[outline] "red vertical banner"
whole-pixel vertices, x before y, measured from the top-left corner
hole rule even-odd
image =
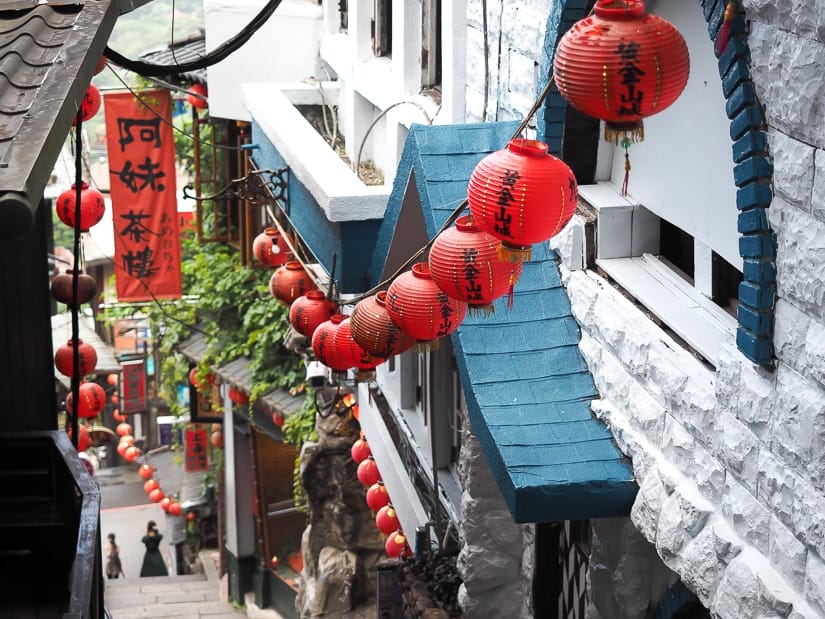
[[[145,363],[143,360],[121,361],[122,371],[121,394],[121,409],[123,413],[134,413],[147,410],[147,396],[146,373]]]
[[[147,301],[156,298],[177,298],[181,297],[180,248],[179,225],[176,201],[176,176],[174,143],[171,125],[171,98],[167,90],[141,91],[139,100],[131,93],[107,93],[104,97],[115,246],[116,288],[119,301]]]
[[[200,472],[208,470],[208,452],[207,433],[204,427],[198,424],[190,424],[186,426],[185,435],[185,470],[188,472]]]

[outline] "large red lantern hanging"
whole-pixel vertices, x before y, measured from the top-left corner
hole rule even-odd
[[[289,247],[285,240],[276,227],[267,227],[264,231],[257,235],[253,241],[252,246],[252,252],[256,259],[263,264],[273,267],[278,267],[288,261],[290,255]]]
[[[193,83],[189,88],[186,97],[187,101],[193,108],[202,109],[208,109],[208,91],[207,86],[201,83]]]
[[[583,113],[606,121],[605,140],[625,146],[644,138],[642,119],[664,110],[678,98],[687,84],[690,66],[688,50],[684,38],[674,26],[658,16],[646,14],[643,0],[598,0],[593,14],[575,23],[560,40],[554,58],[554,79],[560,93],[569,104]]]
[[[77,349],[79,361],[79,373],[80,377],[90,375],[95,369],[98,359],[95,347],[79,339]],[[59,346],[55,354],[55,366],[62,374],[68,377],[72,377],[74,366],[73,360],[74,350],[73,340],[68,340],[66,344]]]
[[[501,241],[499,258],[516,262],[530,260],[530,245],[548,240],[559,232],[574,215],[577,202],[577,184],[572,170],[561,160],[547,153],[547,145],[539,141],[518,138],[510,141],[507,148],[492,153],[483,158],[472,172],[468,187],[468,199],[470,210],[477,225]]]
[[[310,290],[305,294],[296,298],[290,306],[289,319],[294,329],[306,337],[312,338],[315,329],[323,322],[329,319],[337,310],[336,304],[326,298],[325,294],[319,290]]]
[[[415,340],[392,321],[386,307],[386,291],[382,291],[363,299],[357,303],[350,318],[350,330],[353,340],[366,352],[374,357],[387,358],[399,354],[411,348]]]
[[[73,284],[74,270],[67,270],[66,272],[60,273],[53,278],[51,284],[51,288],[52,296],[58,301],[66,305],[70,308],[74,308],[81,304],[91,301],[95,296],[97,292],[97,286],[94,278],[83,272],[77,272],[78,286],[77,300],[73,293]]]
[[[85,182],[81,182],[80,215],[80,232],[86,232],[101,220],[105,213],[105,204],[103,195],[96,189],[92,188]],[[76,185],[72,184],[71,188],[61,193],[56,202],[56,212],[61,221],[71,228],[75,227],[76,196],[77,192]]]
[[[418,344],[428,345],[456,330],[466,316],[467,304],[450,297],[440,290],[431,277],[427,263],[421,262],[413,265],[410,271],[403,273],[392,282],[387,292],[387,301],[386,305],[389,316],[394,323],[411,337],[416,339]]]
[[[380,480],[380,474],[377,465],[372,456],[371,456],[359,463],[357,470],[357,475],[358,479],[364,486],[368,487]]]
[[[278,268],[273,274],[270,280],[270,292],[274,298],[287,305],[291,305],[293,301],[310,290],[317,289],[314,282],[307,274],[300,262],[294,260],[290,260]]]
[[[365,440],[367,439],[359,438],[353,444],[351,448],[351,455],[356,464],[360,464],[364,460],[372,454],[367,441]]]
[[[376,525],[379,530],[386,535],[390,535],[391,533],[399,528],[400,524],[395,510],[391,504],[387,504],[379,509],[376,515],[375,520]]]
[[[396,558],[409,553],[409,547],[405,536],[401,530],[397,530],[389,535],[385,543],[385,550],[388,556],[392,558]]]
[[[312,347],[316,359],[333,370],[340,372],[345,372],[349,367],[346,362],[338,353],[336,349],[335,334],[340,324],[346,317],[341,314],[334,314],[330,318],[319,325],[315,330],[312,340]]]
[[[430,250],[428,262],[432,279],[442,291],[451,297],[466,302],[471,310],[492,311],[492,304],[495,299],[512,292],[516,281],[521,274],[522,266],[520,262],[505,262],[500,260],[498,256],[499,239],[479,227],[469,216],[459,217],[454,226],[443,231],[436,237]]]
[[[88,418],[97,416],[103,409],[105,405],[105,392],[99,384],[92,382],[84,382],[79,387],[79,398],[78,415],[82,418]],[[73,393],[69,393],[66,399],[66,409],[70,414],[74,414],[73,397]]]
[[[82,452],[86,450],[89,446],[91,441],[88,428],[84,425],[80,424],[78,427],[79,431],[78,438],[77,452]],[[73,435],[71,426],[66,430],[70,440],[72,439]]]
[[[366,501],[368,506],[371,510],[376,512],[389,503],[389,495],[384,484],[379,481],[369,487],[366,493]]]
[[[359,372],[369,372],[385,360],[380,359],[369,355],[352,337],[350,327],[350,318],[345,318],[338,326],[335,333],[335,346],[336,352],[340,359],[342,364],[346,364],[349,367],[357,368]]]

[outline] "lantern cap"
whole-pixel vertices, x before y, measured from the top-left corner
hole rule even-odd
[[[465,215],[458,218],[455,223],[455,228],[462,232],[477,232],[481,230],[481,228],[475,222],[472,215]]]
[[[510,141],[507,148],[512,152],[526,156],[541,157],[548,155],[548,146],[544,143],[538,140],[519,138],[517,138]]]
[[[419,262],[414,264],[413,264],[411,268],[412,274],[416,277],[424,279],[431,279],[429,264],[426,262]]]
[[[313,289],[306,292],[304,296],[310,299],[317,300],[325,300],[326,296],[323,292],[317,289]]]
[[[302,270],[303,266],[299,261],[295,260],[288,260],[284,265],[286,269],[291,270]]]
[[[635,19],[645,14],[645,6],[643,0],[599,0],[595,6],[594,11],[596,15],[609,19],[618,20],[624,20]]]

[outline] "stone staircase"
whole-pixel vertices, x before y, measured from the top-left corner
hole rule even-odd
[[[211,619],[236,619],[247,616],[246,608],[238,608],[220,599],[220,584],[213,562],[203,557],[204,574],[145,578],[135,577],[110,580],[105,581],[104,601],[112,619],[135,619],[154,618],[197,619],[203,617]]]

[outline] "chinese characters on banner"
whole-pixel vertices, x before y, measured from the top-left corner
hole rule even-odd
[[[107,93],[104,98],[115,247],[116,290],[119,301],[146,301],[154,298],[177,298],[181,296],[179,221],[176,202],[176,178],[174,144],[170,122],[171,102],[168,90],[141,91],[141,97],[152,109],[145,106],[130,93]]]
[[[147,410],[147,391],[145,362],[142,360],[122,361],[122,383],[121,406],[122,412],[128,414]]]
[[[185,437],[185,470],[188,472],[202,472],[208,470],[208,444],[207,433],[204,427],[198,424],[190,424],[186,426]]]

